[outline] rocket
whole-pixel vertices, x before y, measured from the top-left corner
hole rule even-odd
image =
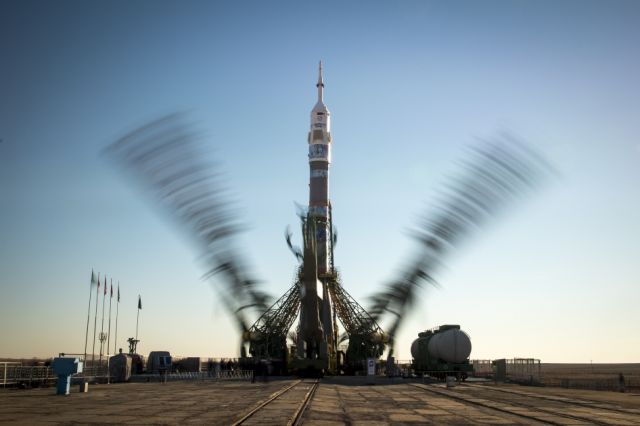
[[[327,285],[330,278],[332,265],[330,248],[331,240],[331,213],[329,197],[329,166],[331,159],[330,113],[323,101],[323,92],[324,88],[322,62],[320,62],[317,86],[318,99],[311,112],[311,123],[308,135],[310,180],[309,187],[309,205],[306,223],[303,229],[305,239],[303,260],[300,320],[300,335],[298,341],[298,357],[310,360],[322,360],[327,363],[322,369],[329,365],[329,353],[335,346],[333,332],[332,308]]]
[[[330,131],[330,113],[323,101],[323,95],[324,87],[322,62],[320,62],[317,86],[318,97],[317,102],[311,111],[310,130],[308,135],[310,178],[309,189],[309,214],[315,219],[316,227],[317,272],[319,276],[329,272],[329,252],[330,224],[329,177],[329,167],[331,160],[331,147],[332,139]]]

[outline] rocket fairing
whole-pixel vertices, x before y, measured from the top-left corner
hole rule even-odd
[[[323,92],[324,88],[322,62],[320,62],[317,86],[318,94],[318,100],[311,112],[311,124],[308,136],[310,176],[309,211],[316,221],[316,236],[317,264],[318,276],[327,273],[329,268],[330,220],[329,183],[329,165],[331,161],[331,144],[332,140],[330,130],[330,113],[323,101]]]

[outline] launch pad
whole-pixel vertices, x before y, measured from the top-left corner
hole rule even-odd
[[[162,117],[122,137],[106,150],[110,157],[149,188],[158,202],[186,231],[202,252],[201,256],[207,268],[204,278],[211,281],[218,296],[237,326],[241,337],[240,356],[250,364],[277,375],[319,376],[361,373],[386,351],[389,365],[393,364],[394,342],[403,321],[416,306],[420,290],[437,284],[436,275],[450,253],[523,194],[535,188],[539,179],[549,175],[550,169],[543,157],[530,147],[507,134],[502,134],[491,140],[483,140],[471,147],[468,158],[459,164],[462,173],[451,177],[433,206],[433,212],[422,219],[412,233],[417,245],[397,275],[371,295],[367,310],[350,295],[343,285],[334,257],[336,238],[329,189],[330,166],[332,159],[331,113],[324,103],[324,78],[320,62],[317,86],[317,101],[312,109],[307,140],[309,169],[309,203],[298,212],[301,223],[302,248],[293,245],[290,232],[286,232],[286,240],[298,263],[293,285],[275,302],[259,285],[264,281],[252,274],[236,244],[236,236],[242,228],[214,163],[207,161],[196,132],[178,113]],[[425,372],[435,371],[446,375],[452,364],[468,363],[470,348],[463,336],[443,330],[416,348],[423,362],[419,370]],[[465,368],[454,364],[453,372],[467,373]],[[458,354],[456,342],[463,342],[465,350]]]
[[[594,424],[637,424],[640,417],[640,400],[636,394],[485,384],[465,384],[449,390],[443,384],[424,384],[405,380],[395,384],[368,386],[347,383],[352,378],[344,377],[337,383],[330,378],[319,381],[287,379],[256,383],[244,382],[213,383],[197,381],[164,383],[140,383],[97,385],[88,393],[79,394],[74,386],[70,397],[58,397],[49,389],[12,390],[0,391],[0,424],[211,424],[216,425],[253,424],[282,425],[297,416],[297,423],[308,425],[386,424]]]

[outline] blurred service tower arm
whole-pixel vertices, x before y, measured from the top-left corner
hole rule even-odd
[[[331,272],[332,265],[330,245],[332,241],[330,204],[328,194],[328,179],[331,154],[330,114],[323,102],[323,87],[322,63],[320,63],[317,87],[318,93],[318,100],[311,112],[311,128],[308,136],[310,176],[310,189],[308,214],[303,232],[305,240],[304,254],[303,283],[301,294],[300,336],[297,356],[312,361],[309,365],[319,369],[326,369],[330,367],[330,358],[335,358],[335,343],[332,308],[326,279]]]

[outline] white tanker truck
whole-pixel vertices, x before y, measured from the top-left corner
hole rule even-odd
[[[472,346],[469,336],[461,330],[459,325],[441,325],[441,326],[419,333],[418,338],[411,344],[411,352],[413,359],[412,368],[417,373],[427,374],[433,377],[443,379],[447,376],[455,376],[462,380],[466,379],[469,373],[473,372],[473,367],[469,361]]]

